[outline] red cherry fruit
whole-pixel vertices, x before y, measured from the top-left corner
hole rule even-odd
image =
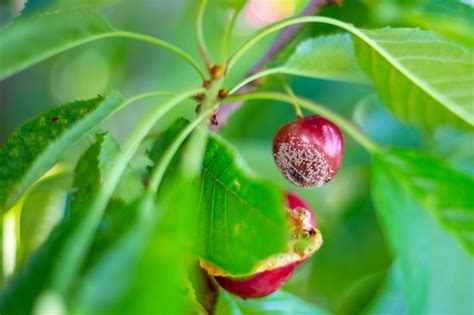
[[[308,188],[319,187],[332,179],[337,173],[342,163],[344,146],[342,133],[336,125],[327,119],[316,115],[300,118],[283,126],[276,134],[273,141],[273,156],[276,163],[281,172],[289,181],[298,186]]]
[[[316,229],[316,225],[313,212],[301,198],[291,193],[287,193],[287,204],[288,218],[292,228],[292,238],[288,243],[288,252],[267,258],[258,265],[254,273],[245,277],[231,277],[222,270],[202,260],[200,265],[211,275],[212,275],[220,286],[229,292],[242,298],[258,298],[266,296],[274,292],[282,286],[292,275],[296,267],[311,256],[322,244],[322,238],[320,232]]]

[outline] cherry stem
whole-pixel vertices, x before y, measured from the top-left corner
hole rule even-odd
[[[302,97],[295,96],[300,106],[316,114],[318,114],[332,121],[347,133],[369,152],[373,154],[377,153],[381,151],[380,147],[373,142],[348,120],[328,109],[312,101]],[[292,97],[285,94],[274,92],[254,92],[250,93],[228,96],[225,102],[232,102],[263,99],[283,102],[291,104],[295,101]]]
[[[285,91],[293,100],[294,101],[290,104],[292,105],[295,112],[295,114],[297,118],[301,118],[304,116],[302,111],[301,108],[298,103],[298,99],[295,94],[293,90],[289,84],[283,79],[278,77],[276,77],[276,78],[282,86]]]

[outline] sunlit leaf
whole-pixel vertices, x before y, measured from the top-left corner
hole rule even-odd
[[[93,131],[102,123],[119,109],[124,103],[123,97],[116,91],[104,98],[100,97],[92,100],[74,102],[50,110],[29,121],[14,132],[7,142],[0,150],[0,211],[5,211],[24,193],[26,189],[47,171],[75,144]]]
[[[420,127],[432,128],[440,124],[451,124],[464,127],[474,125],[474,91],[472,87],[474,80],[474,55],[472,51],[454,42],[450,41],[431,32],[414,29],[396,29],[386,28],[377,30],[366,30],[362,31],[364,38],[354,36],[356,54],[362,67],[372,79],[381,98],[396,116],[405,121]]]
[[[337,34],[328,36],[309,39],[301,43],[285,64],[275,69],[275,72],[314,78],[365,84],[369,84],[369,80],[361,70],[357,63],[352,42],[352,37],[348,34]]]

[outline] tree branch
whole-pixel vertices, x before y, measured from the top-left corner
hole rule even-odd
[[[261,70],[285,47],[297,36],[304,26],[304,24],[298,24],[285,28],[277,38],[272,45],[256,64],[249,70],[247,74],[248,76],[252,75]],[[330,0],[311,0],[299,16],[309,16],[313,15],[317,13],[323,8],[331,4],[338,3],[340,1]]]
[[[247,72],[247,77],[254,74],[261,70],[276,56],[298,35],[304,26],[304,24],[297,24],[289,27],[283,30],[268,50],[252,68]],[[220,106],[215,117],[218,124],[212,127],[213,131],[217,131],[223,127],[227,122],[230,116],[244,104],[241,101],[236,103],[231,103]],[[341,5],[342,0],[311,0],[299,16],[308,16],[316,14],[322,10],[326,6],[333,4]],[[258,85],[258,81],[253,81],[242,87],[234,93],[237,94],[246,93],[252,91]]]

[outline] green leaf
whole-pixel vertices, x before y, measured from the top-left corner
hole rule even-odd
[[[81,313],[92,314],[122,314],[143,313],[144,309],[162,311],[171,309],[171,304],[181,302],[173,295],[180,290],[173,292],[170,283],[170,278],[176,277],[179,264],[180,266],[179,256],[170,256],[167,260],[172,260],[174,264],[163,266],[163,261],[171,248],[175,248],[176,243],[170,243],[171,247],[165,245],[173,239],[171,234],[166,234],[167,238],[161,238],[158,243],[153,237],[153,230],[159,232],[157,225],[157,207],[154,201],[147,195],[142,195],[134,202],[121,211],[128,213],[134,213],[135,218],[130,216],[127,221],[121,221],[128,226],[123,234],[115,235],[116,241],[114,246],[103,252],[95,265],[84,275],[84,279],[80,284],[74,303],[74,308]],[[149,297],[156,289],[169,294],[155,294],[154,299]],[[180,250],[177,246],[176,250]]]
[[[383,161],[390,169],[393,169],[397,177],[421,204],[428,210],[430,210],[433,216],[440,220],[444,227],[463,244],[470,253],[474,255],[474,239],[472,236],[474,232],[474,194],[471,193],[474,188],[474,178],[459,172],[441,161],[425,155],[409,151],[400,150],[384,156]]]
[[[84,11],[75,11],[65,13],[57,12],[38,15],[21,17],[16,19],[4,28],[0,30],[0,80],[33,65],[54,55],[84,43],[112,35],[115,31],[106,20],[101,16],[95,13]]]
[[[51,233],[46,242],[41,245],[29,258],[26,262],[5,284],[0,294],[0,312],[3,314],[31,314],[36,300],[40,293],[45,289],[50,276],[53,264],[54,264],[56,251],[61,248],[67,236],[68,231],[74,226],[70,218],[65,218]]]
[[[60,9],[69,9],[67,10],[76,9],[88,9],[97,8],[105,5],[114,3],[119,1],[117,0],[27,0],[23,9],[21,13],[24,15],[35,13],[39,11],[52,11]]]
[[[337,34],[307,40],[301,43],[283,66],[277,67],[274,71],[280,73],[288,74],[320,79],[343,81],[352,83],[369,84],[368,78],[361,70],[357,63],[351,36],[348,34]]]
[[[195,242],[197,252],[201,257],[232,274],[239,275],[250,273],[257,263],[271,255],[285,251],[286,238],[287,232],[283,198],[285,193],[270,183],[260,179],[248,170],[234,149],[219,136],[213,134],[209,137],[200,180],[197,184],[198,194],[194,207],[190,209],[189,215],[192,216],[193,225],[191,237]],[[183,120],[179,120],[161,135],[150,151],[150,158],[156,163],[164,150],[180,130],[186,126],[187,122]],[[166,177],[173,177],[173,166]],[[164,182],[162,186],[170,185]]]
[[[50,110],[29,121],[13,133],[7,143],[0,150],[0,214],[11,206],[26,190],[32,184],[54,165],[68,149],[93,131],[108,118],[121,108],[125,103],[123,98],[118,92],[113,92],[105,98],[100,97],[92,100],[74,102]]]
[[[74,302],[74,308],[81,313],[94,314],[123,314],[162,313],[172,314],[183,313],[188,306],[188,301],[184,292],[186,279],[185,272],[187,265],[187,255],[189,251],[184,242],[184,232],[188,231],[186,222],[190,219],[186,210],[190,208],[187,198],[183,198],[182,192],[186,189],[186,197],[190,196],[192,186],[180,178],[173,178],[173,183],[160,200],[160,207],[158,207],[151,194],[141,195],[137,200],[121,211],[125,220],[118,220],[117,225],[121,227],[119,232],[110,237],[117,239],[114,245],[101,253],[99,258],[94,266],[85,272]],[[115,280],[120,277],[120,281]]]
[[[474,139],[474,131],[463,132],[452,128],[438,128],[426,145],[434,155],[448,162],[456,168],[474,177],[474,147],[472,144],[472,139]]]
[[[427,1],[408,1],[405,3],[400,3],[398,8],[394,11],[393,4],[387,3],[379,3],[380,10],[391,10],[390,18],[382,24],[388,25],[399,24],[417,26],[426,29],[436,31],[448,37],[470,46],[474,45],[474,38],[471,33],[474,26],[473,14],[474,8],[465,1],[458,0],[454,1],[436,0],[431,0]],[[379,12],[373,12],[376,14],[381,15]]]
[[[433,128],[441,124],[452,124],[456,126],[466,127],[474,125],[474,92],[472,88],[472,83],[474,79],[474,55],[472,51],[456,43],[439,36],[431,32],[405,28],[399,29],[386,28],[377,30],[363,30],[354,41],[356,54],[361,66],[372,79],[381,98],[396,116],[405,121],[414,125],[427,128]]]
[[[439,161],[418,153],[400,150],[374,157],[372,190],[378,215],[395,258],[399,261],[403,277],[403,285],[411,313],[472,313],[471,293],[474,288],[473,269],[473,258],[474,196],[472,192],[474,185],[473,178],[460,173]]]
[[[182,314],[188,307],[188,300],[185,293],[186,283],[185,271],[188,264],[187,260],[189,251],[183,242],[182,233],[185,228],[188,205],[182,195],[184,189],[189,190],[187,183],[182,180],[176,180],[168,192],[167,196],[173,203],[168,200],[160,200],[160,204],[167,207],[158,207],[155,201],[148,195],[143,195],[125,209],[125,213],[133,213],[137,215],[121,222],[127,226],[125,232],[114,236],[118,240],[113,247],[103,253],[97,264],[86,273],[74,301],[74,308],[83,314],[142,314],[146,313],[169,314]]]
[[[110,134],[104,133],[98,133],[97,136],[96,144],[89,149],[88,154],[85,154],[76,166],[76,176],[74,182],[73,187],[83,187],[76,192],[72,211],[79,211],[88,207],[88,203],[93,199],[92,196],[96,194],[101,188],[104,178],[111,170],[113,166],[112,162],[119,154],[121,150],[119,145]],[[135,200],[144,193],[144,189],[137,174],[129,166],[124,173],[112,197],[112,201],[123,203],[129,203]]]
[[[215,313],[217,315],[248,315],[252,314],[271,315],[309,314],[318,315],[329,314],[328,312],[308,303],[289,293],[278,291],[267,297],[253,300],[243,300],[237,297],[232,296],[224,290],[220,290]]]
[[[84,224],[90,210],[88,203],[96,192],[106,174],[108,164],[117,152],[118,146],[109,135],[98,135],[97,142],[86,151],[79,161],[75,171],[76,176],[73,185],[77,190],[75,198],[70,205],[70,210],[63,219],[54,229],[48,238],[17,272],[0,294],[0,313],[5,314],[29,314],[43,291],[48,288],[53,278],[61,275],[54,274],[57,269],[57,255],[69,245],[71,235]],[[128,196],[119,195],[115,194],[115,199],[121,201],[128,200]],[[128,174],[122,180],[133,181],[132,175]]]
[[[408,307],[403,286],[402,272],[398,263],[394,263],[388,273],[384,283],[379,292],[374,299],[363,312],[363,314],[371,314],[398,315],[409,314]]]
[[[218,1],[218,2],[227,6],[231,8],[236,10],[240,10],[247,4],[248,0],[225,0],[221,2]]]

